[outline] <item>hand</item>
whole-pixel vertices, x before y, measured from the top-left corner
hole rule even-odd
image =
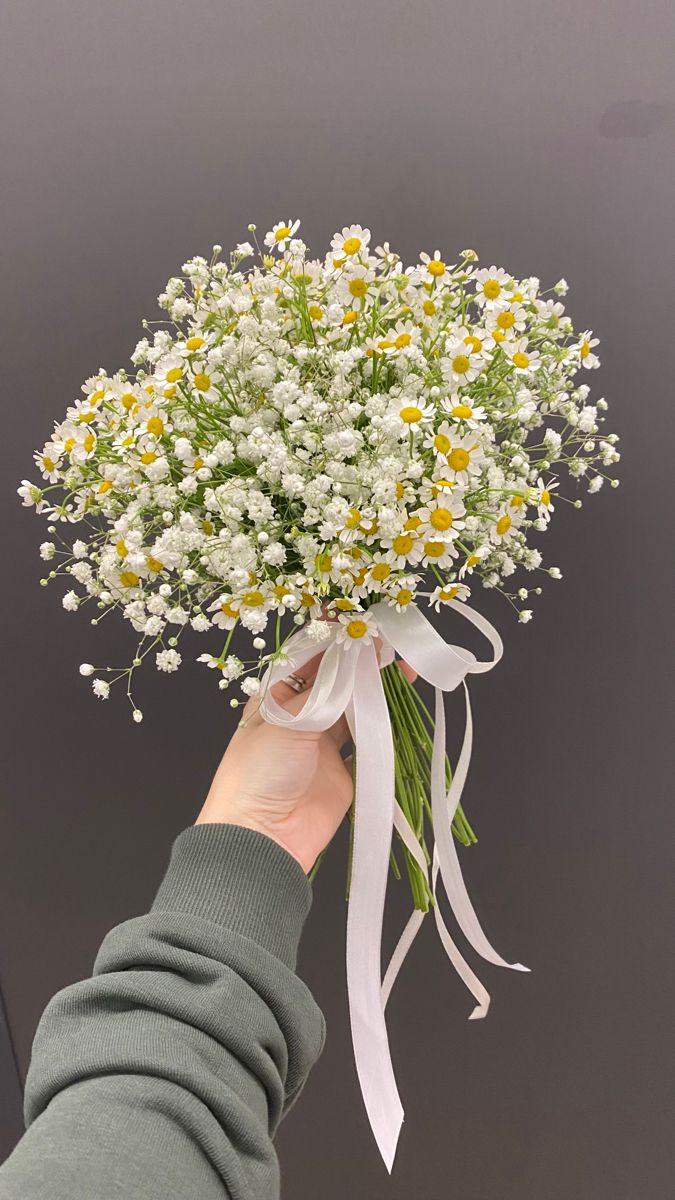
[[[259,698],[253,697],[245,705],[242,721],[228,745],[196,823],[229,823],[255,829],[276,841],[294,856],[307,874],[335,833],[351,805],[353,794],[351,759],[343,760],[340,751],[349,739],[349,730],[344,715],[329,729],[320,732],[289,729],[267,723],[259,714]],[[301,672],[309,687],[299,694],[287,683],[282,680],[273,687],[272,694],[279,704],[294,714],[302,710],[322,658],[321,652],[303,666]],[[411,679],[415,674],[406,664],[401,664]]]

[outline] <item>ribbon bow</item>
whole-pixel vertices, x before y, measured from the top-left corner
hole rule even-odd
[[[288,662],[270,664],[263,678],[260,714],[270,723],[298,729],[319,731],[329,728],[345,713],[356,751],[353,848],[346,944],[347,983],[353,1048],[358,1077],[368,1118],[385,1165],[391,1172],[404,1113],[393,1073],[385,1020],[385,1008],[391,989],[425,914],[415,909],[405,926],[382,981],[381,974],[381,938],[391,842],[394,827],[428,879],[428,866],[415,834],[395,799],[393,737],[380,671],[398,654],[435,689],[435,723],[431,768],[431,801],[435,842],[431,886],[435,897],[439,872],[457,923],[472,947],[488,962],[520,971],[529,970],[520,963],[507,963],[492,947],[482,929],[464,884],[451,826],[466,778],[471,754],[473,725],[466,676],[491,670],[502,657],[503,647],[499,634],[484,617],[464,603],[450,601],[450,606],[477,627],[492,645],[494,657],[482,663],[468,650],[446,643],[418,607],[412,605],[401,612],[381,601],[370,607],[382,645],[379,664],[373,641],[337,643],[337,626],[331,622],[315,682],[301,711],[294,715],[274,701],[270,688],[288,673]],[[455,690],[462,683],[466,697],[466,722],[463,743],[448,793],[445,787],[445,716],[443,692]],[[433,909],[439,937],[453,966],[477,1002],[469,1019],[485,1017],[491,998],[451,938],[436,904]],[[317,653],[317,643],[301,629],[286,642],[295,671]]]

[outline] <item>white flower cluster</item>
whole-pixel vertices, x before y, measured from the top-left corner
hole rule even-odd
[[[509,590],[506,582],[518,568],[545,570],[531,537],[546,530],[557,503],[560,468],[595,492],[617,460],[616,436],[600,434],[606,402],[589,403],[589,387],[575,377],[600,365],[591,331],[576,334],[559,298],[568,289],[564,281],[542,294],[537,278],[518,280],[499,267],[478,268],[476,253],[466,250],[454,266],[435,253],[406,268],[387,243],[371,250],[369,231],[356,224],[335,235],[325,259],[313,259],[297,235],[298,221],[276,223],[250,267],[243,264],[257,252],[249,242],[240,243],[225,263],[217,246],[211,259],[191,258],[159,297],[168,325],[138,343],[132,356],[136,374],[96,372],[36,458],[43,483],[22,482],[20,496],[50,519],[52,536],[66,524],[78,525],[78,540],[41,543],[40,556],[54,565],[48,578],[66,574],[71,585],[62,602],[71,611],[92,600],[101,609],[119,607],[141,638],[133,664],[114,678],[129,675],[153,649],[158,670],[173,673],[182,660],[175,648],[185,629],[227,633],[221,653],[200,656],[220,673],[221,687],[270,660],[262,635],[273,621],[272,655],[281,653],[280,620],[288,612],[320,641],[318,619],[328,613],[342,621],[345,641],[369,635],[368,606],[382,599],[402,611],[430,581],[434,608],[468,596],[471,576],[503,592],[525,622],[532,613],[517,603],[540,588]],[[251,667],[227,652],[236,626],[249,630],[260,653]],[[94,680],[95,695],[108,695],[108,681]]]

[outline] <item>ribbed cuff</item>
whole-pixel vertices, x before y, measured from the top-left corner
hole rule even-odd
[[[311,884],[296,859],[276,842],[257,831],[236,825],[204,823],[187,827],[175,838],[168,867],[151,908],[153,912],[181,912],[208,919],[250,939],[294,969],[301,931],[312,902]]]

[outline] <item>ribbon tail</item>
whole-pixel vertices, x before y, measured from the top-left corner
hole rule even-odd
[[[374,647],[362,647],[356,665],[350,718],[353,722],[356,765],[352,867],[346,941],[347,981],[352,1039],[358,1078],[371,1127],[387,1170],[391,1173],[403,1116],[403,1111],[392,1067],[382,999],[381,972],[381,936],[389,866],[389,853],[394,820],[394,753],[390,719]]]
[[[435,901],[434,914],[437,930],[443,947],[455,970],[477,1002],[476,1006],[468,1019],[484,1017],[487,1013],[490,1001],[489,994],[468,964],[451,937],[442,919],[436,896],[436,884],[439,867],[437,854],[434,850],[432,885]],[[382,1000],[385,1007],[396,979],[423,921],[425,914],[422,910],[414,909],[401,935],[390,960],[382,986]],[[428,879],[428,867],[421,847],[403,811],[396,804],[395,815],[395,826],[407,848]]]
[[[472,715],[467,685],[463,682],[466,704],[466,725],[462,747],[449,791],[445,795],[445,712],[442,692],[435,688],[435,726],[432,756],[432,806],[435,846],[441,877],[452,910],[459,926],[470,944],[485,960],[497,965],[520,971],[529,971],[521,963],[509,963],[499,955],[489,942],[479,922],[464,883],[451,824],[461,797],[469,766],[473,737]]]
[[[382,1007],[385,1008],[397,977],[424,919],[425,914],[422,910],[414,909],[403,930],[389,962],[382,985]],[[394,824],[407,849],[428,878],[428,868],[423,852],[405,815],[397,803],[394,812]]]

